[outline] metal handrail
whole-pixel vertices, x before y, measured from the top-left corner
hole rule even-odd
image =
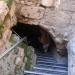
[[[12,29],[12,33],[13,32],[20,38],[21,38],[17,32]]]
[[[0,59],[1,59],[7,54],[10,52],[17,46],[22,42],[27,39],[26,38],[25,36],[24,38],[23,38],[10,48],[2,53],[1,55],[0,53]]]

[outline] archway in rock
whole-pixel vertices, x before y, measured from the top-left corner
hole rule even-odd
[[[27,37],[27,39],[28,45],[33,46],[35,49],[36,54],[39,53],[41,54],[39,55],[43,54],[47,54],[44,56],[49,56],[47,57],[52,56],[53,56],[53,57],[56,62],[54,64],[58,63],[57,67],[60,67],[58,66],[63,67],[64,65],[64,69],[67,71],[68,70],[67,65],[68,67],[68,60],[67,56],[69,55],[63,56],[59,55],[57,51],[55,43],[51,35],[43,28],[38,25],[32,25],[20,23],[17,23],[17,25],[13,27],[12,26],[12,30],[14,30],[21,38],[26,37]],[[47,45],[46,49],[47,48],[48,49],[47,52],[44,52],[44,46]],[[45,36],[46,36],[46,42],[45,40],[44,42],[45,39],[43,37]],[[44,36],[41,38],[41,35]],[[43,39],[42,41],[39,39]],[[44,33],[45,35],[43,35]],[[51,63],[50,61],[49,63]]]
[[[47,31],[38,25],[28,25],[29,24],[17,23],[17,25],[16,26],[12,27],[12,30],[14,30],[22,39],[23,37],[27,37],[27,41],[29,46],[30,45],[33,46],[36,50],[39,50],[39,51],[43,52],[44,50],[43,46],[47,46],[47,48],[48,50],[47,50],[48,52],[52,52],[52,49],[56,48],[54,41]],[[43,34],[45,34],[44,36]],[[43,39],[43,40],[42,40]],[[47,45],[48,45],[48,46]]]

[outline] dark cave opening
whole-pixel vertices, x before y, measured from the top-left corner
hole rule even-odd
[[[27,38],[27,42],[29,46],[31,46],[34,47],[35,52],[37,54],[40,53],[40,56],[41,54],[44,54],[45,56],[49,56],[52,55],[55,59],[57,63],[60,63],[60,64],[65,64],[66,66],[69,65],[67,64],[68,63],[68,59],[67,56],[64,57],[58,54],[56,46],[54,41],[52,37],[46,30],[38,25],[29,25],[29,24],[17,23],[18,24],[11,28],[12,31],[14,30],[21,38],[26,37]],[[46,36],[46,40],[42,40],[44,36]],[[47,52],[45,52],[45,49],[47,48]],[[42,36],[41,40],[38,39]],[[45,49],[44,48],[45,45],[47,45],[47,47],[45,47]],[[45,42],[41,42],[41,40]],[[42,34],[45,34],[45,35],[42,35]],[[49,45],[47,45],[48,43]],[[49,37],[47,38],[47,37]]]
[[[48,46],[47,46],[48,48],[47,48],[48,49],[47,52],[51,52],[53,48],[53,49],[56,47],[53,39],[52,39],[52,37],[49,35],[49,33],[44,29],[38,25],[29,25],[29,24],[23,24],[23,23],[19,23],[18,21],[17,25],[14,26],[14,27],[10,28],[16,32],[21,38],[26,37],[27,38],[27,43],[28,43],[28,45],[33,46],[36,50],[38,50],[42,52],[44,51],[43,45],[45,46],[46,45],[48,44]],[[41,43],[40,41],[39,38],[41,38],[42,39],[43,38],[44,40],[43,40],[44,42]],[[41,38],[41,36],[42,34],[46,34],[42,36],[42,38]],[[47,38],[47,36],[49,37]],[[41,33],[42,30],[42,33]],[[47,34],[47,35],[46,35]],[[45,37],[44,36],[45,36]],[[44,41],[45,40],[45,41]]]

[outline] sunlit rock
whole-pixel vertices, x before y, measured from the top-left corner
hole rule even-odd
[[[5,17],[7,14],[9,10],[8,6],[7,5],[4,1],[0,1],[0,21],[4,21]]]
[[[53,4],[54,0],[41,0],[41,5],[46,6],[44,7],[49,7],[53,6]]]

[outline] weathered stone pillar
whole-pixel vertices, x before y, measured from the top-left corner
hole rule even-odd
[[[73,38],[68,42],[67,46],[68,52],[68,75],[75,75],[75,38]]]

